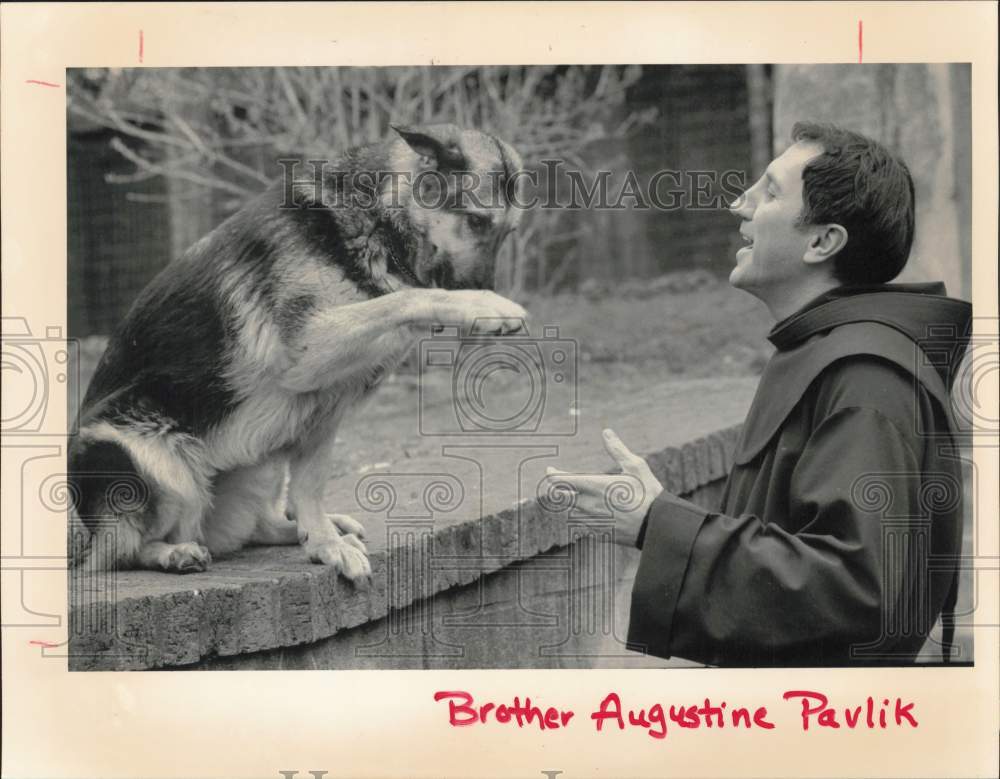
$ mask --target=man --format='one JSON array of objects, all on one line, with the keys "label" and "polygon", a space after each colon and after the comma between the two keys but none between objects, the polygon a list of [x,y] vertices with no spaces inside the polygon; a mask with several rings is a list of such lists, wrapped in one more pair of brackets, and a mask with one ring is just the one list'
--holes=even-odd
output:
[{"label": "man", "polygon": [[[632,599],[628,642],[639,651],[721,665],[841,665],[908,662],[917,655],[942,609],[953,606],[962,534],[961,474],[952,436],[948,381],[962,355],[972,307],[944,296],[943,285],[887,285],[906,264],[914,233],[914,189],[905,164],[873,140],[833,126],[799,123],[793,130],[793,145],[769,165],[765,175],[732,206],[747,245],[740,249],[729,282],[763,300],[778,323],[767,337],[778,348],[764,372],[738,444],[720,512],[710,512],[665,491],[643,460],[628,451],[611,431],[605,431],[605,446],[627,475],[641,482],[645,497],[634,510],[616,517],[616,540],[642,548]],[[583,512],[599,513],[613,476],[561,475]],[[936,342],[933,354],[918,347],[929,335]]]}]

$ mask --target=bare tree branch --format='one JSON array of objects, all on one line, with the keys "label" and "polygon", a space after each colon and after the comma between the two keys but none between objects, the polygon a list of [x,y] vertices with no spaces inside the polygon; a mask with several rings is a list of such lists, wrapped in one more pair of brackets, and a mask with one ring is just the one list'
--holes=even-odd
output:
[{"label": "bare tree branch", "polygon": [[[451,122],[495,132],[518,148],[529,165],[556,157],[585,173],[607,164],[600,142],[623,137],[655,118],[650,112],[629,112],[624,101],[628,89],[642,73],[634,66],[540,66],[340,68],[121,69],[70,71],[69,114],[117,134],[112,147],[135,169],[108,178],[125,186],[161,177],[185,181],[204,191],[223,192],[242,203],[271,182],[277,158],[302,153],[327,158],[349,147],[385,137],[394,122]],[[574,248],[583,240],[578,214],[540,211],[526,213],[517,239],[507,243],[500,261],[506,281],[516,290],[542,278],[550,288],[566,274]],[[561,259],[552,274],[545,274],[546,255],[551,251]]]}]

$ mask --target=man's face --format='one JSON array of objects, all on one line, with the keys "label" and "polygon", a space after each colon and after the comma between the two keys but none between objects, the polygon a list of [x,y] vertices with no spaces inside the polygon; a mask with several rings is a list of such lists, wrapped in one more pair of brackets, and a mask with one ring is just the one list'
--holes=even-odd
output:
[{"label": "man's face", "polygon": [[796,225],[803,208],[802,189],[802,175],[805,165],[824,150],[819,144],[799,141],[770,163],[762,177],[733,204],[731,211],[743,220],[739,229],[747,244],[736,253],[737,264],[730,276],[730,284],[765,300],[806,274],[809,267],[803,260],[810,236],[808,231]]}]

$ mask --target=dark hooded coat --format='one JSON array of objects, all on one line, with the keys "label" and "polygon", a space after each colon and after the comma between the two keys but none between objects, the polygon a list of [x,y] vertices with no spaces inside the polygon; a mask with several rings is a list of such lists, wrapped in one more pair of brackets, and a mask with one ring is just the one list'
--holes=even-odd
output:
[{"label": "dark hooded coat", "polygon": [[950,378],[964,352],[971,311],[969,304],[943,296],[943,285],[888,285],[864,288],[842,288],[821,297],[775,327],[768,337],[778,349],[765,369],[739,441],[720,510],[713,513],[665,492],[653,503],[640,536],[641,557],[632,597],[628,643],[640,651],[727,666],[899,664],[913,661],[954,589],[962,538],[962,480],[949,399]]}]

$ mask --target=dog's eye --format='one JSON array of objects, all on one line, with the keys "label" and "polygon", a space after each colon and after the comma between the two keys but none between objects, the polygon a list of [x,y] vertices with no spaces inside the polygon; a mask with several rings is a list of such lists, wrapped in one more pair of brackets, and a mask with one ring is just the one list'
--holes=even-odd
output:
[{"label": "dog's eye", "polygon": [[470,213],[465,216],[471,229],[476,232],[481,233],[488,231],[492,224],[490,218],[480,214]]}]

